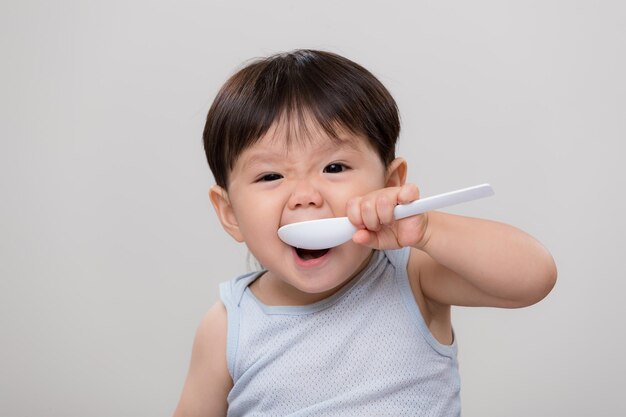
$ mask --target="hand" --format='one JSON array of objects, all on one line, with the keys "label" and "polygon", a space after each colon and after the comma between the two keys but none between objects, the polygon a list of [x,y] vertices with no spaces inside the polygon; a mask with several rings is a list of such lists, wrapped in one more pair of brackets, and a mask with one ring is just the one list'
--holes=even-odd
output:
[{"label": "hand", "polygon": [[364,196],[350,199],[347,204],[347,217],[359,230],[354,234],[352,239],[356,243],[376,249],[396,249],[409,246],[420,248],[426,243],[426,234],[428,222],[428,214],[426,213],[405,218],[401,220],[395,220],[393,211],[397,204],[405,204],[419,199],[419,190],[415,184],[406,184],[401,187],[390,187],[375,191]]}]

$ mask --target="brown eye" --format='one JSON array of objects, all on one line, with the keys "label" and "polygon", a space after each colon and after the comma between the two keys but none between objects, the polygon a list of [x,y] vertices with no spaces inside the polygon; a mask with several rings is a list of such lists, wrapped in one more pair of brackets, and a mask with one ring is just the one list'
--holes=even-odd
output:
[{"label": "brown eye", "polygon": [[282,178],[282,175],[275,173],[269,173],[260,177],[257,181],[258,182],[267,182],[274,181],[278,180]]},{"label": "brown eye", "polygon": [[339,163],[334,163],[327,165],[324,169],[323,173],[339,173],[345,171],[347,168],[347,166],[343,164]]}]

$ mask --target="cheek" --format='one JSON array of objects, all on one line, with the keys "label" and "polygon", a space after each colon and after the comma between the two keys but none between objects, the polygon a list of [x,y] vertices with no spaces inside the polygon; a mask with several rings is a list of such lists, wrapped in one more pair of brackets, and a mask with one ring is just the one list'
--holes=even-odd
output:
[{"label": "cheek", "polygon": [[336,216],[345,216],[347,203],[351,198],[360,197],[385,187],[384,178],[374,175],[368,178],[363,178],[358,182],[352,182],[344,187],[334,187],[330,194],[326,194]]},{"label": "cheek", "polygon": [[246,241],[267,240],[271,235],[275,235],[279,226],[281,211],[281,207],[269,199],[258,199],[240,200],[234,204],[235,210],[235,214],[237,218],[240,230]]}]

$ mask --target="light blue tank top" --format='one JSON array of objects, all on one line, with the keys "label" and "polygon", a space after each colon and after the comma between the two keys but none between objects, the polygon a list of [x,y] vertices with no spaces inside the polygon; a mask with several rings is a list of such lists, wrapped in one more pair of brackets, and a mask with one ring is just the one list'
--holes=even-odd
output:
[{"label": "light blue tank top", "polygon": [[375,251],[368,266],[337,293],[326,299],[307,306],[266,306],[255,297],[249,286],[262,272],[251,273],[220,285],[221,298],[228,312],[227,357],[228,368],[234,384],[228,396],[228,416],[335,416],[460,416],[460,382],[458,370],[456,341],[451,345],[440,344],[430,332],[423,319],[410,287],[406,270],[409,248],[392,251]]}]

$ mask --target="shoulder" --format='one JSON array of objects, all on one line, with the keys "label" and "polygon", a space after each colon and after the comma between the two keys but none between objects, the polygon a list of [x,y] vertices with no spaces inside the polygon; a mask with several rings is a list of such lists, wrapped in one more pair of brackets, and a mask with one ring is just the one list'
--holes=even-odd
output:
[{"label": "shoulder", "polygon": [[412,292],[427,323],[431,313],[431,312],[437,305],[424,293],[423,282],[426,276],[428,276],[434,266],[432,258],[424,252],[414,248],[410,248],[408,261],[406,266],[408,278]]},{"label": "shoulder", "polygon": [[409,258],[406,268],[411,290],[425,322],[433,335],[440,342],[444,344],[452,343],[451,306],[437,301],[429,296],[427,290],[423,287],[428,285],[428,277],[434,276],[437,265],[436,261],[423,251],[414,248],[410,248]]},{"label": "shoulder", "polygon": [[215,362],[215,365],[219,365],[218,357],[220,360],[223,354],[224,361],[226,357],[227,316],[226,308],[222,302],[217,302],[208,310],[202,318],[196,330],[192,353],[192,359]]},{"label": "shoulder", "polygon": [[206,313],[203,317],[197,329],[197,336],[208,336],[208,340],[214,340],[223,336],[225,342],[227,326],[227,314],[226,309],[223,303],[220,301],[214,304]]},{"label": "shoulder", "polygon": [[218,370],[227,372],[226,363],[227,318],[227,313],[226,308],[222,302],[216,302],[205,314],[197,327],[192,355],[195,354],[204,361],[210,362]]},{"label": "shoulder", "polygon": [[205,314],[197,328],[192,350],[191,361],[187,377],[175,416],[218,416],[225,415],[227,406],[226,398],[232,386],[232,380],[227,368],[226,355],[227,317],[226,307],[220,302],[216,302]]}]

